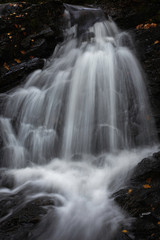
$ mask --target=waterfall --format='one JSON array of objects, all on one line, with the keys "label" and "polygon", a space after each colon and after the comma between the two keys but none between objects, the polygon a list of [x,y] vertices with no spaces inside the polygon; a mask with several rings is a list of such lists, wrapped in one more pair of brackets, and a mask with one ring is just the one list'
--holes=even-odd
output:
[{"label": "waterfall", "polygon": [[0,119],[0,129],[3,145],[1,150],[2,156],[0,165],[4,170],[6,175],[13,178],[14,187],[9,189],[2,186],[0,192],[8,196],[23,189],[25,199],[23,204],[41,196],[49,196],[61,203],[52,208],[48,207],[48,213],[39,224],[30,239],[49,240],[99,240],[104,239],[111,240],[120,225],[126,221],[126,215],[115,205],[111,194],[125,184],[130,169],[134,166],[145,156],[155,149],[154,145],[156,141],[154,125],[143,78],[143,72],[138,61],[135,56],[132,40],[128,33],[120,31],[112,19],[106,20],[101,10],[74,6],[66,5],[65,19],[66,25],[64,42],[57,46],[51,58],[47,60],[43,69],[34,71],[26,80],[24,84],[3,96],[3,114]]}]

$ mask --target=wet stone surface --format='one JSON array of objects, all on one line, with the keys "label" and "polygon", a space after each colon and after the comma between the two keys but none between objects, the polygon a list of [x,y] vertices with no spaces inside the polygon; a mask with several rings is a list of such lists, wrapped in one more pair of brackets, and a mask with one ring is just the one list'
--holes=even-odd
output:
[{"label": "wet stone surface", "polygon": [[24,2],[10,3],[1,5],[0,12],[0,66],[0,92],[4,92],[11,89],[16,86],[23,81],[28,74],[34,70],[43,67],[43,58],[47,58],[52,55],[54,48],[57,44],[63,40],[63,25],[62,23],[64,8],[62,3],[58,1],[48,1],[35,4],[28,3]]},{"label": "wet stone surface", "polygon": [[[33,200],[29,202],[24,205],[21,204],[23,199],[22,195],[16,194],[18,195],[7,197],[6,199],[0,200],[0,205],[3,205],[3,208],[0,214],[0,218],[5,220],[1,221],[0,235],[0,239],[4,240],[8,240],[15,239],[13,240],[26,239],[31,239],[32,235],[32,231],[42,219],[43,217],[47,212],[49,208],[53,208],[54,204],[54,200],[46,197],[41,197],[37,199]],[[14,208],[14,213],[9,216],[9,215]],[[8,213],[8,217],[4,217],[7,215]]]},{"label": "wet stone surface", "polygon": [[143,159],[135,168],[133,171],[129,185],[125,188],[120,190],[114,194],[115,200],[119,205],[123,209],[124,209],[129,216],[133,217],[133,222],[129,230],[126,226],[127,232],[122,234],[132,237],[127,239],[146,240],[158,240],[160,236],[160,152],[156,152],[151,157]]}]

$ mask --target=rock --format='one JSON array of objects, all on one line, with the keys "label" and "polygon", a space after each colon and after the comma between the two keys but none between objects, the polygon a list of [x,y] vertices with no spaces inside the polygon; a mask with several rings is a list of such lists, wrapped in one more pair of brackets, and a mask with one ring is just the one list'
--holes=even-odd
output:
[{"label": "rock", "polygon": [[[3,208],[0,214],[1,220],[0,237],[0,239],[7,240],[15,239],[13,240],[26,239],[24,240],[30,239],[33,230],[41,220],[46,213],[47,215],[47,213],[49,206],[53,207],[55,204],[55,200],[48,197],[40,197],[36,199],[32,200],[28,202],[24,205],[21,204],[23,196],[18,194],[9,197],[6,199],[0,200],[1,207],[3,204]],[[11,208],[13,210],[12,214],[7,217],[5,217],[8,213],[12,213],[10,212]],[[4,220],[2,220],[3,217]]]},{"label": "rock", "polygon": [[23,82],[26,76],[34,70],[43,68],[44,64],[44,60],[42,59],[35,58],[33,59],[26,61],[28,62],[23,62],[10,67],[9,70],[9,71],[3,68],[0,69],[1,71],[1,76],[0,87],[1,93],[9,90],[17,86]]},{"label": "rock", "polygon": [[147,74],[146,81],[147,90],[149,95],[149,99],[150,101],[154,119],[155,119],[155,123],[157,127],[157,131],[160,139],[160,110],[159,106],[160,98],[160,67],[159,69],[160,61],[160,45],[159,43],[155,44],[156,42],[160,37],[160,32],[159,30],[160,24],[156,24],[158,25],[154,28],[144,29],[134,30],[132,31],[134,35],[137,48],[138,56],[143,66],[144,70]]},{"label": "rock", "polygon": [[[35,4],[31,4],[31,2],[25,3],[23,2],[21,3],[5,4],[2,8],[2,4],[0,9],[12,9],[10,10],[1,11],[3,15],[0,19],[0,63],[2,67],[0,69],[0,92],[3,92],[9,90],[13,87],[17,86],[18,83],[22,83],[25,78],[27,74],[36,69],[43,67],[42,61],[43,62],[42,58],[47,58],[52,55],[54,49],[58,42],[63,41],[63,30],[62,17],[64,9],[63,4],[59,1],[48,1]],[[16,59],[22,64],[15,64]],[[34,59],[32,62],[28,59]]]},{"label": "rock", "polygon": [[134,168],[129,185],[128,187],[120,190],[114,194],[115,200],[129,215],[135,219],[131,226],[129,230],[129,234],[133,235],[135,240],[145,240],[158,239],[160,236],[160,204],[159,206],[160,198],[160,152],[157,152],[150,157],[144,159]]}]

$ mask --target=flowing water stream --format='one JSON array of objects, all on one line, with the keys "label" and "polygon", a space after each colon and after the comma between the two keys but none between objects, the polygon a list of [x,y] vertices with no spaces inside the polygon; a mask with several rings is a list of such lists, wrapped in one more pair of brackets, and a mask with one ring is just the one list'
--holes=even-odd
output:
[{"label": "flowing water stream", "polygon": [[21,204],[8,211],[7,215],[0,219],[1,223],[12,215],[15,211],[34,199],[44,196],[56,199],[57,203],[54,207],[48,206],[48,212],[33,232],[29,239],[40,240],[112,240],[120,225],[130,221],[116,205],[111,197],[113,193],[125,185],[129,176],[129,171],[144,157],[156,150],[154,145],[156,141],[154,125],[149,106],[141,67],[135,56],[132,40],[128,33],[120,31],[113,21],[105,19],[101,10],[74,6],[66,5],[65,20],[66,24],[65,41],[57,46],[51,58],[46,61],[44,69],[33,72],[27,79],[24,85],[4,95],[3,100],[4,110],[0,120],[0,130],[3,142],[1,165],[3,173],[2,178],[7,176],[12,178],[12,188],[1,186],[0,193],[2,199],[23,192],[23,199]]}]

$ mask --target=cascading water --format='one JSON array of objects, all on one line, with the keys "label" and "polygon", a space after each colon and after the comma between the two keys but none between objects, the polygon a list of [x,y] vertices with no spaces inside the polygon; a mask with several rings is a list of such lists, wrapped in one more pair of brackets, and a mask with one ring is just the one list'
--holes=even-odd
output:
[{"label": "cascading water", "polygon": [[8,218],[19,208],[28,202],[41,196],[47,196],[57,200],[57,205],[52,208],[48,205],[48,213],[37,226],[28,239],[49,240],[91,240],[113,239],[118,227],[126,221],[125,216],[115,204],[111,197],[112,193],[124,185],[128,175],[128,171],[144,157],[155,149],[155,147],[148,147],[155,143],[155,130],[149,107],[141,69],[137,60],[132,52],[132,42],[130,36],[125,32],[120,32],[112,20],[105,20],[100,9],[91,9],[66,5],[67,10],[66,14],[69,24],[66,33],[66,39],[62,44],[57,46],[53,55],[46,63],[44,69],[33,72],[27,79],[25,84],[4,96],[4,113],[0,120],[0,129],[3,142],[1,165],[3,169],[2,180],[4,175],[12,178],[13,188],[7,188],[2,185],[0,190],[1,199],[17,194],[23,190],[23,203],[15,209],[10,210],[7,215],[0,219],[1,223]]}]

